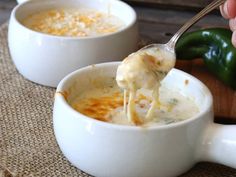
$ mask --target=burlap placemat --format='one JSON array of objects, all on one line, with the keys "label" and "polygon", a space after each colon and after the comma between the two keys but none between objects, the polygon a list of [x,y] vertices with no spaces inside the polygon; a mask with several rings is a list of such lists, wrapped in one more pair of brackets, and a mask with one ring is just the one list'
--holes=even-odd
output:
[{"label": "burlap placemat", "polygon": [[[7,43],[7,24],[5,24],[0,27],[0,177],[38,177],[49,177],[53,176],[58,177],[62,176],[75,177],[88,177],[89,175],[72,166],[62,155],[54,137],[52,125],[52,112],[53,100],[55,89],[50,88],[38,85],[23,78],[16,70],[10,58]],[[198,163],[195,167],[181,177],[236,177],[236,170],[220,165],[209,163]]]}]

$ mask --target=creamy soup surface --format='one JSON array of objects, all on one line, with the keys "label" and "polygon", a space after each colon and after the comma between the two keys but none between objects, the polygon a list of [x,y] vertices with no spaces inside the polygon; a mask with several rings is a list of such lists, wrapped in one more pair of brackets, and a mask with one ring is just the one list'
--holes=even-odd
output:
[{"label": "creamy soup surface", "polygon": [[40,32],[48,34],[60,36],[81,37],[86,37],[97,36],[112,33],[117,31],[123,28],[125,24],[122,20],[115,16],[108,13],[101,12],[97,10],[93,9],[83,8],[77,9],[54,9],[43,11],[33,14],[29,15],[27,18],[23,19],[22,24],[31,29]]},{"label": "creamy soup surface", "polygon": [[[94,87],[85,91],[69,102],[69,103],[74,109],[83,114],[98,120],[112,123],[116,124],[129,125],[152,126],[159,125],[163,125],[181,121],[189,118],[200,112],[197,106],[193,100],[183,95],[177,90],[171,90],[168,88],[160,87],[160,103],[161,103],[153,113],[151,119],[146,119],[145,117],[149,109],[150,109],[153,98],[152,97],[152,91],[147,89],[139,89],[134,100],[135,104],[135,112],[136,114],[134,119],[137,119],[137,121],[131,122],[129,121],[126,113],[124,107],[124,92],[114,82],[114,86],[106,86],[98,88]],[[127,105],[129,101],[125,101],[125,105]]]}]

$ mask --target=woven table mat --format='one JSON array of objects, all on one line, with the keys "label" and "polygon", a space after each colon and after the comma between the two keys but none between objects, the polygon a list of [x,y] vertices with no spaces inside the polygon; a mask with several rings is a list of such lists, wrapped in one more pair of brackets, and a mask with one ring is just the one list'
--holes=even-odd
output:
[{"label": "woven table mat", "polygon": [[[23,78],[18,72],[11,61],[7,44],[7,33],[8,27],[6,23],[0,27],[0,177],[49,177],[53,176],[58,177],[62,176],[63,177],[88,177],[89,175],[72,166],[63,156],[56,142],[53,131],[52,124],[52,112],[53,100],[55,89],[42,86],[31,82]],[[236,170],[231,168],[216,164],[203,162],[198,164],[181,177],[236,177]]]}]

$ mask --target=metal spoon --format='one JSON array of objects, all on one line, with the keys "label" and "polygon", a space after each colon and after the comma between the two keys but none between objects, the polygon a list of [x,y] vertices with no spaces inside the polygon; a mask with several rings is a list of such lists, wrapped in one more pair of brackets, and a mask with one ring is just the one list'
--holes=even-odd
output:
[{"label": "metal spoon", "polygon": [[173,53],[174,56],[175,54],[175,47],[176,43],[181,35],[186,31],[193,25],[200,20],[200,19],[213,10],[217,7],[218,7],[226,1],[227,0],[215,0],[208,5],[201,11],[196,15],[184,24],[166,44],[151,44],[144,47],[139,50],[140,51],[142,51],[148,49],[163,49],[168,51],[169,52]]}]

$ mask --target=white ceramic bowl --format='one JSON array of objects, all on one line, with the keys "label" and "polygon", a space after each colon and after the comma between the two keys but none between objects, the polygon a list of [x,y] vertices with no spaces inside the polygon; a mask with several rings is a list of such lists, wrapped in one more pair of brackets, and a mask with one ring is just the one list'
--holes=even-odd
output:
[{"label": "white ceramic bowl", "polygon": [[[212,96],[207,87],[197,79],[192,76],[174,68],[168,75],[163,82],[167,87],[176,88],[185,94],[194,98],[196,103],[200,109],[200,113],[189,119],[177,123],[156,127],[150,127],[146,128],[138,127],[117,125],[103,122],[87,117],[74,110],[66,101],[71,99],[83,91],[91,87],[91,80],[103,77],[114,77],[119,63],[106,63],[87,67],[76,71],[66,77],[60,82],[55,95],[55,100],[53,114],[53,122],[56,139],[63,153],[70,162],[75,166],[92,175],[100,177],[175,177],[185,172],[195,164],[200,161],[210,161],[230,166],[236,168],[236,126],[224,126],[213,123]],[[189,80],[189,84],[186,87],[185,80]]]},{"label": "white ceramic bowl", "polygon": [[[130,6],[123,2],[118,0],[66,0],[37,0],[35,1],[28,1],[16,6],[12,12],[9,25],[9,31],[8,38],[10,53],[17,69],[24,77],[34,82],[48,86],[56,87],[59,82],[64,76],[77,69],[91,64],[109,61],[120,60],[137,49],[138,41],[138,35],[136,13]],[[125,27],[120,31],[106,35],[95,37],[80,38],[78,37],[62,37],[45,34],[30,30],[21,24],[20,21],[29,15],[44,10],[59,7],[66,7],[70,8],[83,7],[91,8],[106,12],[109,10],[111,14],[115,15],[125,22]]]}]

